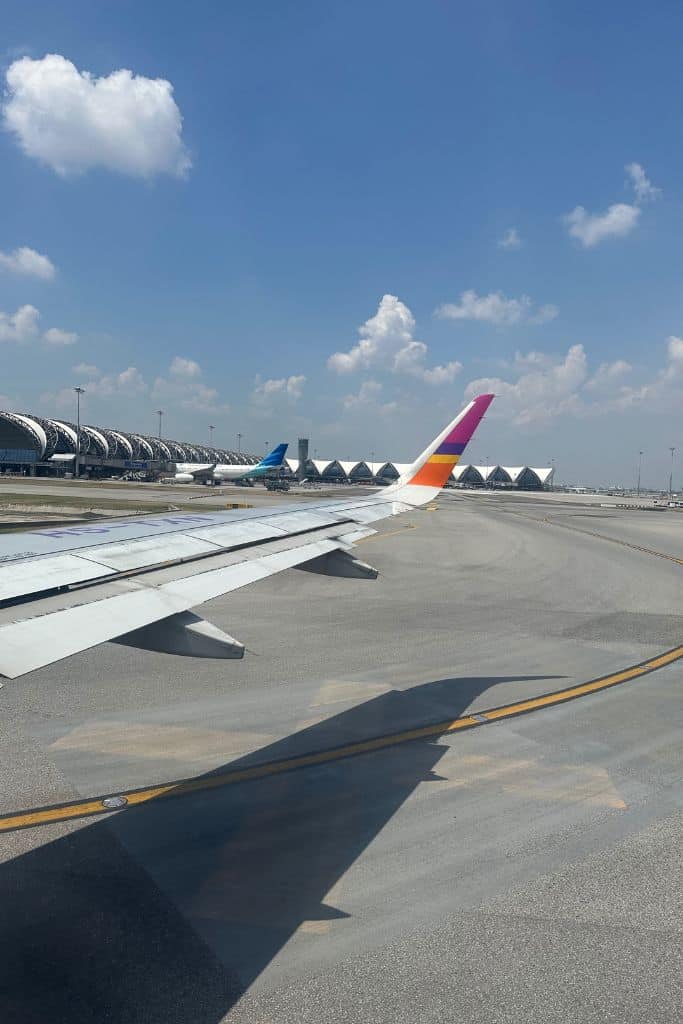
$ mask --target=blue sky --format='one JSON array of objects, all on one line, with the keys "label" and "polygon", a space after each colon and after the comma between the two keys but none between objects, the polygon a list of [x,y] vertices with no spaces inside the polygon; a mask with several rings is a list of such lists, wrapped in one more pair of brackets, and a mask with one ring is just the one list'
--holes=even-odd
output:
[{"label": "blue sky", "polygon": [[408,459],[476,389],[492,387],[500,396],[469,458],[544,465],[553,457],[561,479],[630,483],[642,448],[645,483],[666,482],[670,445],[683,445],[683,298],[679,252],[683,213],[679,183],[682,9],[679,4],[421,3],[84,3],[5,2],[2,15],[4,99],[0,162],[3,215],[0,225],[0,406],[73,416],[71,386],[83,384],[88,421],[154,432],[157,408],[164,408],[167,435],[200,440],[215,424],[215,440],[252,449],[306,433],[321,456]]}]

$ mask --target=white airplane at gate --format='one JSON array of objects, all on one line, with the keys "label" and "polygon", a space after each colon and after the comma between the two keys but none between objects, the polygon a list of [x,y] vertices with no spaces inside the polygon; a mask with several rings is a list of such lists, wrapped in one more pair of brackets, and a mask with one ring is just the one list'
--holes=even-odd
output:
[{"label": "white airplane at gate", "polygon": [[201,482],[206,479],[214,480],[219,483],[246,479],[256,479],[264,477],[274,470],[278,470],[282,467],[288,443],[281,443],[258,463],[245,465],[217,464],[203,464],[181,463],[176,465],[176,472],[174,480],[179,483]]}]

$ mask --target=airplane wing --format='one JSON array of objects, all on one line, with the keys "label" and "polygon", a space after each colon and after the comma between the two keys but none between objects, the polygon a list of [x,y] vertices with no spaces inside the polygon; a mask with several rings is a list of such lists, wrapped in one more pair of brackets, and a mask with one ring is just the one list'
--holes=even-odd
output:
[{"label": "airplane wing", "polygon": [[0,675],[13,678],[109,640],[157,650],[211,657],[241,657],[245,650],[240,643],[189,611],[195,606],[292,567],[334,575],[373,579],[378,573],[353,555],[351,544],[375,532],[370,524],[427,503],[440,491],[494,396],[482,394],[469,403],[427,448],[396,483],[370,496],[302,504],[272,509],[259,508],[225,513],[176,514],[104,521],[92,524],[0,536]]}]

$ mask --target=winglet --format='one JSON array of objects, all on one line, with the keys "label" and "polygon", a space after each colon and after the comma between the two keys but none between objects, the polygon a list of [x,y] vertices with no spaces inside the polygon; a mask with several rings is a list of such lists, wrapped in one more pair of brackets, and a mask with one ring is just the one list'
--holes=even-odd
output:
[{"label": "winglet", "polygon": [[399,479],[396,483],[388,488],[385,493],[390,493],[397,499],[412,505],[422,505],[434,498],[445,484],[493,399],[494,394],[483,394],[474,398],[437,437]]}]

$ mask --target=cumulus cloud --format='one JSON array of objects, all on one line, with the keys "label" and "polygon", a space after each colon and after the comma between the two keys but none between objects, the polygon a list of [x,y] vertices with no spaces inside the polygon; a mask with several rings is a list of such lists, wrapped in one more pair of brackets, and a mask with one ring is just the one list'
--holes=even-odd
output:
[{"label": "cumulus cloud", "polygon": [[54,327],[45,331],[43,338],[46,343],[56,346],[64,346],[74,344],[78,339],[78,333],[67,331]]},{"label": "cumulus cloud", "polygon": [[373,379],[368,379],[362,383],[357,394],[348,394],[342,400],[345,409],[350,410],[363,406],[371,405],[376,402],[383,389],[381,384],[377,381]]},{"label": "cumulus cloud", "polygon": [[484,391],[493,392],[499,397],[492,414],[520,426],[540,426],[559,416],[598,416],[613,412],[631,411],[637,407],[650,414],[678,414],[683,400],[683,338],[673,335],[666,338],[666,359],[660,369],[641,374],[641,379],[632,381],[636,369],[627,361],[620,358],[600,363],[594,372],[589,371],[587,355],[582,345],[572,345],[564,356],[540,352],[518,353],[510,372],[513,379],[481,378],[468,383],[465,394],[468,399]]},{"label": "cumulus cloud", "polygon": [[586,385],[586,389],[594,391],[611,391],[617,383],[621,382],[624,377],[631,372],[633,368],[631,364],[622,359],[618,359],[612,362],[602,362]]},{"label": "cumulus cloud", "polygon": [[508,298],[500,291],[479,296],[475,290],[466,290],[461,294],[459,304],[447,303],[437,308],[436,315],[444,319],[450,319],[458,321],[475,321],[489,323],[498,326],[513,326],[523,323],[534,325],[545,323],[557,317],[559,310],[555,305],[548,304],[535,308],[530,296],[523,295],[519,298]]},{"label": "cumulus cloud", "polygon": [[498,411],[520,426],[545,422],[554,417],[571,412],[578,413],[581,407],[581,399],[578,393],[588,376],[587,359],[583,346],[578,344],[570,347],[564,357],[550,357],[528,361],[517,380],[512,382],[497,378],[483,378],[470,382],[466,389],[466,397],[470,399],[481,392],[494,392],[498,397]]},{"label": "cumulus cloud", "polygon": [[40,315],[38,310],[29,303],[20,307],[13,315],[0,311],[0,341],[21,343],[29,341],[37,335]]},{"label": "cumulus cloud", "polygon": [[262,380],[260,376],[256,377],[254,390],[252,396],[256,402],[267,402],[276,396],[285,396],[294,402],[301,398],[306,379],[305,375],[291,375],[284,378]]},{"label": "cumulus cloud", "polygon": [[45,280],[53,280],[56,271],[54,265],[48,257],[26,246],[15,249],[11,252],[0,252],[0,268],[18,274],[35,277]]},{"label": "cumulus cloud", "polygon": [[375,379],[368,379],[363,381],[357,393],[344,395],[342,402],[344,409],[351,412],[360,412],[365,409],[370,409],[375,413],[382,415],[388,415],[397,410],[397,402],[393,401],[384,403],[379,400],[383,392],[383,385]]},{"label": "cumulus cloud", "polygon": [[646,175],[643,167],[638,163],[634,162],[626,165],[625,169],[630,179],[630,183],[635,193],[637,202],[642,203],[654,200],[661,195],[661,189],[653,186],[651,182]]},{"label": "cumulus cloud", "polygon": [[135,366],[130,366],[118,374],[101,375],[97,378],[87,381],[86,394],[102,397],[109,397],[117,395],[132,396],[145,393],[147,388],[144,378]]},{"label": "cumulus cloud", "polygon": [[516,228],[513,227],[506,230],[502,237],[498,240],[497,244],[499,248],[508,249],[516,249],[521,247],[522,241]]},{"label": "cumulus cloud", "polygon": [[173,402],[185,409],[210,413],[223,413],[229,411],[229,405],[220,401],[219,390],[204,383],[202,367],[194,360],[185,357],[175,356],[170,365],[167,376],[158,376],[153,383],[150,395],[155,402]]},{"label": "cumulus cloud", "polygon": [[[85,389],[85,395],[82,399],[87,404],[91,398],[108,399],[137,397],[147,392],[147,384],[137,368],[131,365],[119,373],[105,374],[94,365],[80,363],[73,367],[72,371],[80,375]],[[54,406],[57,410],[68,411],[73,410],[74,398],[73,389],[69,387],[55,392],[47,392],[40,396],[41,406]]]},{"label": "cumulus cloud", "polygon": [[189,379],[195,379],[200,377],[202,372],[198,363],[192,359],[176,356],[172,361],[168,372],[175,377]]},{"label": "cumulus cloud", "polygon": [[48,54],[40,59],[22,58],[13,62],[6,72],[6,97],[3,109],[4,126],[17,140],[24,153],[41,161],[63,176],[82,173],[94,167],[101,167],[132,176],[147,178],[162,173],[183,177],[192,164],[182,141],[182,118],[174,97],[171,83],[163,79],[151,79],[122,68],[98,79],[87,71],[81,71],[69,60],[58,54]]},{"label": "cumulus cloud", "polygon": [[389,370],[394,373],[407,374],[431,384],[440,384],[452,381],[462,367],[456,360],[443,366],[428,368],[424,365],[428,354],[428,345],[414,338],[415,320],[409,308],[395,296],[385,294],[380,301],[376,314],[365,322],[359,329],[360,340],[348,351],[335,353],[327,359],[328,368],[340,374],[346,374],[372,368]]},{"label": "cumulus cloud", "polygon": [[610,205],[605,213],[599,214],[589,214],[583,206],[578,206],[564,218],[567,225],[570,236],[578,239],[585,248],[593,247],[606,239],[626,236],[636,227],[641,211],[637,206],[621,203]]},{"label": "cumulus cloud", "polygon": [[[39,329],[40,313],[35,307],[29,304],[25,304],[17,309],[13,315],[0,311],[0,342],[26,343],[39,337],[40,333]],[[50,345],[69,345],[75,343],[78,339],[78,335],[60,328],[52,327],[45,331],[42,337],[43,341]]]}]

